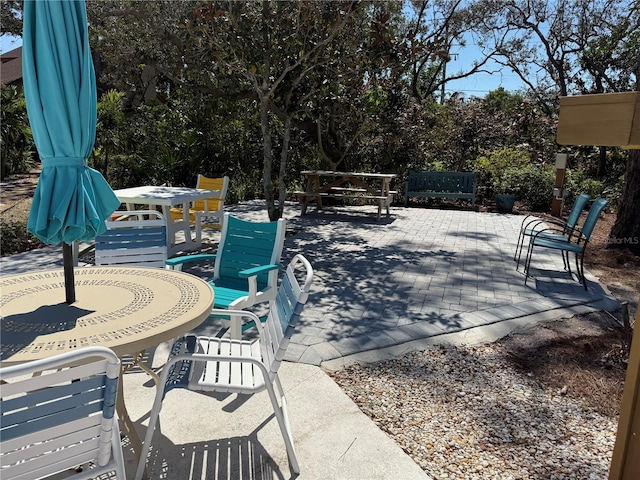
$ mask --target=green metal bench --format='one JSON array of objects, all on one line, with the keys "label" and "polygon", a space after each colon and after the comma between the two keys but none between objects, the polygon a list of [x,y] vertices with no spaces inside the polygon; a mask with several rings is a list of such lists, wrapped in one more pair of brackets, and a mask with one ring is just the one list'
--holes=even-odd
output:
[{"label": "green metal bench", "polygon": [[446,172],[438,171],[416,172],[410,171],[408,177],[405,188],[404,197],[404,205],[407,206],[410,197],[436,198],[453,198],[470,199],[474,207],[477,185],[477,174],[470,172]]}]

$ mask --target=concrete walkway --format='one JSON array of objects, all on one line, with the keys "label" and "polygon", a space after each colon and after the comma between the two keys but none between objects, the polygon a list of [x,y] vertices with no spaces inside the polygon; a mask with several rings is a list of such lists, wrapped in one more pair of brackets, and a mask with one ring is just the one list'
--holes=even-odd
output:
[{"label": "concrete walkway", "polygon": [[[303,253],[315,268],[314,286],[280,373],[287,395],[292,426],[302,472],[299,478],[289,473],[284,446],[266,394],[249,399],[236,396],[213,396],[173,391],[165,405],[149,462],[151,479],[230,478],[298,478],[307,480],[334,479],[428,479],[427,475],[345,395],[321,368],[334,369],[353,361],[379,361],[436,343],[477,343],[493,341],[523,326],[600,309],[614,310],[618,304],[588,272],[589,291],[563,271],[559,253],[537,253],[532,264],[536,278],[524,285],[524,276],[516,270],[512,256],[523,216],[434,209],[392,207],[392,216],[377,221],[374,207],[342,207],[310,212],[301,218],[297,204],[286,204],[288,231],[283,256],[284,265],[297,253]],[[154,392],[153,383],[141,371],[124,374],[124,390],[129,412],[143,436]],[[0,259],[1,276],[37,269],[62,267],[60,247],[48,248]],[[268,218],[262,201],[229,206],[227,210],[245,219],[264,221]],[[161,367],[169,346],[163,344],[150,354],[154,367]],[[207,233],[207,249],[215,251],[220,233]],[[197,332],[215,333],[221,325],[205,322]],[[198,266],[197,274],[209,274],[212,266]],[[135,470],[135,460],[128,454],[128,472]]]}]

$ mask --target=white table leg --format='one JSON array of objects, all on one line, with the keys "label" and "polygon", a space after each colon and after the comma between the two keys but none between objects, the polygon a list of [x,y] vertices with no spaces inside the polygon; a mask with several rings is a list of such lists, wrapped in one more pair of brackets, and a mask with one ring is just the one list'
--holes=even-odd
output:
[{"label": "white table leg", "polygon": [[238,316],[231,315],[230,318],[230,331],[229,329],[230,338],[238,340],[242,338],[242,318]]}]

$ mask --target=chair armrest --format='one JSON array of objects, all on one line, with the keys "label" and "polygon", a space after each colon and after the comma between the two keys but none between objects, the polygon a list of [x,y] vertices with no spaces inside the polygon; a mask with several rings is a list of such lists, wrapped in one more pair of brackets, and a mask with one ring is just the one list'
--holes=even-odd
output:
[{"label": "chair armrest", "polygon": [[586,238],[579,228],[568,228],[565,224],[563,230],[557,228],[563,224],[558,225],[553,227],[547,228],[543,228],[535,231],[537,232],[533,236],[534,244],[538,237],[544,238],[545,234],[551,233],[556,234],[560,233],[565,236],[568,243],[579,243]]},{"label": "chair armrest", "polygon": [[271,264],[267,265],[255,267],[238,272],[239,277],[243,278],[247,278],[255,276],[259,274],[268,272],[274,270],[283,268],[282,264]]},{"label": "chair armrest", "polygon": [[187,263],[191,263],[201,261],[215,261],[216,254],[197,254],[193,255],[187,255],[179,257],[172,258],[165,261],[166,266],[171,269],[175,269],[183,264]]}]

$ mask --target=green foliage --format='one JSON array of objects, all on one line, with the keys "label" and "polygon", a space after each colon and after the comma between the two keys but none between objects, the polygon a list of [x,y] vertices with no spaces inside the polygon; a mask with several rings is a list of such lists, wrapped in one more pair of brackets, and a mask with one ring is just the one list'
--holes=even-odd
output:
[{"label": "green foliage", "polygon": [[478,175],[478,181],[479,187],[486,198],[490,198],[495,194],[509,193],[518,194],[520,187],[516,176],[514,172],[530,164],[530,158],[528,153],[520,149],[508,147],[504,147],[499,149],[487,152],[476,159],[474,170]]},{"label": "green foliage", "polygon": [[502,87],[499,88],[488,93],[481,101],[482,110],[486,113],[490,115],[509,113],[515,112],[524,100],[521,94],[508,92]]},{"label": "green foliage", "polygon": [[108,90],[100,99],[97,104],[97,114],[96,137],[92,159],[94,164],[94,168],[100,171],[108,180],[109,170],[109,164],[110,156],[122,152],[126,143],[126,133],[123,127],[126,121],[126,117],[124,111],[124,94],[115,90]]},{"label": "green foliage", "polygon": [[551,207],[553,186],[555,182],[555,173],[551,168],[540,167],[529,165],[522,168],[508,168],[502,177],[503,191],[507,193],[514,193],[518,199],[524,202],[529,210],[534,211],[548,211]]},{"label": "green foliage", "polygon": [[26,230],[26,221],[17,221],[0,218],[0,251],[3,256],[9,255],[35,249],[45,245],[33,235]]},{"label": "green foliage", "polygon": [[33,157],[30,149],[32,141],[32,136],[27,117],[26,104],[23,92],[15,86],[6,86],[2,83],[0,92],[1,98],[0,102],[2,106],[0,117],[0,151],[1,159],[0,178],[4,178],[9,175],[27,172],[33,165]]},{"label": "green foliage", "polygon": [[596,197],[602,196],[605,189],[604,182],[590,178],[583,169],[567,169],[565,179],[565,188],[570,190],[570,195],[569,200],[573,199],[582,193],[586,193],[595,198]]}]

